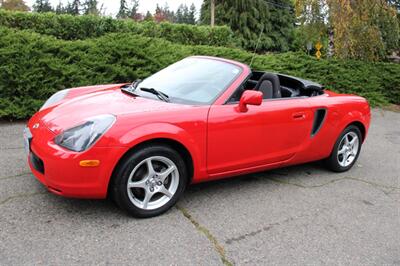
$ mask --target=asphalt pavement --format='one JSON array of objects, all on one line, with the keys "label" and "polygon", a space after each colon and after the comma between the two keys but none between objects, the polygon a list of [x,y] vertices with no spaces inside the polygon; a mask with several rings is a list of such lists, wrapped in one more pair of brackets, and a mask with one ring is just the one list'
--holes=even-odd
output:
[{"label": "asphalt pavement", "polygon": [[400,265],[400,113],[374,109],[369,135],[356,165],[348,172],[339,174],[330,172],[318,163],[314,163],[264,172],[221,181],[190,186],[176,207],[160,217],[148,219],[136,219],[129,217],[108,200],[87,200],[67,199],[49,193],[29,172],[25,159],[22,136],[24,123],[0,123],[0,265],[116,265],[306,265]]}]

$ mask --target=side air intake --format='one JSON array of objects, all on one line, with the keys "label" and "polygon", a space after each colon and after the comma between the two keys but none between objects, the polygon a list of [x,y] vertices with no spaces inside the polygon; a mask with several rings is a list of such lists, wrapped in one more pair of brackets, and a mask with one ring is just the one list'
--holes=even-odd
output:
[{"label": "side air intake", "polygon": [[325,120],[326,114],[327,113],[326,109],[317,109],[315,112],[314,120],[311,135],[311,137],[315,136],[318,133],[322,126]]}]

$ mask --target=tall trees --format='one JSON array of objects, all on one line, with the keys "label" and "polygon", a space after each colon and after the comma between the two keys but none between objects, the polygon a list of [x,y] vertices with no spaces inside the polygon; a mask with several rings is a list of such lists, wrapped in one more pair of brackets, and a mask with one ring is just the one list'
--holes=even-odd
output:
[{"label": "tall trees", "polygon": [[125,19],[126,18],[129,16],[129,9],[127,3],[127,1],[125,0],[120,0],[120,6],[119,10],[117,14],[117,18]]},{"label": "tall trees", "polygon": [[139,2],[139,0],[133,0],[132,2],[132,6],[131,6],[129,14],[129,18],[136,20],[140,20],[142,16],[139,12],[138,14]]},{"label": "tall trees", "polygon": [[50,12],[54,11],[49,1],[50,0],[36,0],[33,6],[33,11],[38,12]]},{"label": "tall trees", "polygon": [[[302,26],[303,32],[312,32],[314,29],[314,38],[316,34],[321,38],[326,38],[329,29],[333,32],[334,49],[336,56],[342,58],[351,58],[369,60],[377,60],[392,50],[398,49],[400,32],[399,27],[399,22],[396,18],[397,13],[396,8],[395,1],[369,0],[296,0],[296,5],[297,13]],[[305,37],[312,39],[310,35]]]},{"label": "tall trees", "polygon": [[295,22],[295,12],[292,0],[282,0],[276,1],[263,1],[268,3],[270,13],[271,33],[265,32],[270,35],[274,43],[275,50],[286,51],[290,49],[290,45],[293,39],[293,33]]},{"label": "tall trees", "polygon": [[96,0],[86,0],[83,5],[84,6],[84,10],[83,13],[87,15],[91,15],[98,16],[101,14],[101,8],[99,9],[98,5],[98,1]]},{"label": "tall trees", "polygon": [[162,8],[157,4],[154,16],[154,20],[157,22],[161,22],[166,20],[166,17],[164,13]]},{"label": "tall trees", "polygon": [[187,23],[190,24],[195,24],[196,22],[196,6],[192,3],[189,9],[188,14]]},{"label": "tall trees", "polygon": [[314,44],[318,41],[323,43],[325,48],[327,48],[328,42],[328,38],[327,34],[329,30],[328,20],[328,9],[327,0],[296,0],[295,4],[298,23],[301,24],[296,29],[296,43],[293,45],[297,46],[296,49],[303,48],[304,50],[307,46],[312,49]]},{"label": "tall trees", "polygon": [[144,18],[145,21],[153,21],[153,17],[151,13],[149,12],[151,11],[147,11],[147,12]]},{"label": "tall trees", "polygon": [[80,0],[72,0],[72,2],[68,2],[66,9],[66,13],[73,15],[79,15],[80,13],[81,8],[81,4]]},{"label": "tall trees", "polygon": [[176,21],[176,16],[174,11],[170,10],[169,6],[168,5],[166,1],[165,4],[163,8],[162,9],[162,10],[167,21],[172,22],[170,23],[175,23]]},{"label": "tall trees", "polygon": [[[215,25],[229,25],[239,38],[243,47],[249,49],[255,49],[260,33],[262,32],[258,49],[260,51],[265,51],[269,50],[278,51],[285,51],[289,49],[294,23],[295,18],[293,5],[291,0],[271,0],[267,1],[261,0],[215,0]],[[201,22],[204,24],[210,24],[211,18],[211,0],[205,0],[201,9]]]},{"label": "tall trees", "polygon": [[215,0],[211,0],[210,3],[210,23],[211,27],[214,27],[215,23]]},{"label": "tall trees", "polygon": [[21,0],[3,0],[1,6],[1,8],[8,10],[21,11],[28,11],[30,10],[28,6],[26,5],[25,1]]},{"label": "tall trees", "polygon": [[56,7],[55,12],[57,14],[63,14],[67,13],[66,7],[65,7],[61,1],[62,0],[60,0]]},{"label": "tall trees", "polygon": [[176,23],[192,24],[196,24],[196,8],[193,3],[189,9],[187,5],[181,4],[178,8],[176,14]]}]

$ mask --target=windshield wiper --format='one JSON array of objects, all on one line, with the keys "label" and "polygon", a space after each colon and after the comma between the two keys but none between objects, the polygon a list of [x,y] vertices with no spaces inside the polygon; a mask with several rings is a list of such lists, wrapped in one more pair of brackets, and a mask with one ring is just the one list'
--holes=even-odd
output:
[{"label": "windshield wiper", "polygon": [[160,91],[153,88],[140,88],[140,90],[151,93],[155,95],[160,99],[166,102],[169,102],[169,96],[166,94]]}]

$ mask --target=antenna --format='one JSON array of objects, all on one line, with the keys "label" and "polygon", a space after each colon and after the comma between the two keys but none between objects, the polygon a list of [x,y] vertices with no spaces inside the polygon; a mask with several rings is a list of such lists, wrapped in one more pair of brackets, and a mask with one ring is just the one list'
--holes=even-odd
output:
[{"label": "antenna", "polygon": [[263,23],[261,31],[259,35],[258,41],[257,41],[255,49],[251,60],[250,67],[250,69],[252,65],[255,57],[258,46],[261,39],[262,34],[264,29],[264,25]]}]

